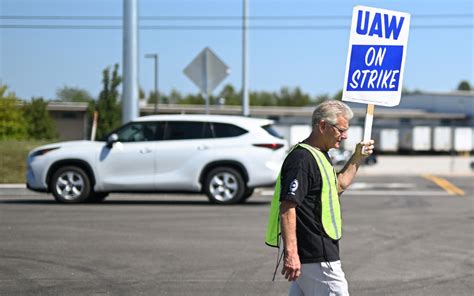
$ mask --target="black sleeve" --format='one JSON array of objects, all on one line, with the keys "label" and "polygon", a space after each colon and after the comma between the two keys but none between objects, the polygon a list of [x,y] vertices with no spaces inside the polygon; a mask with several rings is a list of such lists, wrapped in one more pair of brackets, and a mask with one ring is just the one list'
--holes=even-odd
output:
[{"label": "black sleeve", "polygon": [[300,206],[308,192],[309,184],[311,178],[310,173],[310,167],[315,160],[314,159],[310,152],[303,148],[297,148],[288,155],[283,164],[281,174],[280,201],[288,200],[289,201],[294,201]]}]

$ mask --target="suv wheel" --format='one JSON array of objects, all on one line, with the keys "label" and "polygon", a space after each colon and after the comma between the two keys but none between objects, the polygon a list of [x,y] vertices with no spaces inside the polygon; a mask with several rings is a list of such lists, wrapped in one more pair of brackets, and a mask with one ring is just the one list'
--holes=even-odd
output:
[{"label": "suv wheel", "polygon": [[90,196],[88,200],[88,202],[94,203],[98,203],[102,202],[106,199],[109,194],[110,193],[104,192],[93,192]]},{"label": "suv wheel", "polygon": [[248,199],[251,197],[254,192],[254,188],[247,188],[247,189],[244,194],[242,200],[239,202],[243,203]]},{"label": "suv wheel", "polygon": [[243,198],[246,191],[247,190],[242,176],[237,170],[229,167],[220,167],[211,170],[207,175],[204,184],[204,190],[209,199],[212,203],[223,204],[232,204],[240,202]]},{"label": "suv wheel", "polygon": [[91,193],[91,187],[89,178],[87,174],[81,168],[74,166],[66,166],[58,169],[53,175],[51,181],[50,188],[53,194],[55,199],[59,202],[66,203],[78,203],[86,201]]}]

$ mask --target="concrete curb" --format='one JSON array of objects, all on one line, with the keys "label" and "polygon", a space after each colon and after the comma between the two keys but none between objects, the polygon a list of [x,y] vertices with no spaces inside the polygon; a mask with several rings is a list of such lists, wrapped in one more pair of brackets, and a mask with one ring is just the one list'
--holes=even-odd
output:
[{"label": "concrete curb", "polygon": [[26,184],[0,184],[0,189],[27,189],[26,186]]},{"label": "concrete curb", "polygon": [[370,166],[362,166],[359,170],[359,175],[424,175],[428,174],[441,176],[474,176],[474,172],[471,168],[471,163],[474,162],[474,157],[454,156],[379,156],[378,159],[377,164]]}]

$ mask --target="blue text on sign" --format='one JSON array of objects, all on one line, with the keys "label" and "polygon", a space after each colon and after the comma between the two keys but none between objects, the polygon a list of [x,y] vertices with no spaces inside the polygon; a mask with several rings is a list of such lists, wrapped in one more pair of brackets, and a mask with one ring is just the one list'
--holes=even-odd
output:
[{"label": "blue text on sign", "polygon": [[[381,13],[375,13],[373,18],[371,20],[369,11],[365,11],[365,17],[362,10],[358,11],[357,21],[356,32],[361,35],[376,36],[381,37],[388,39],[392,38],[392,34],[394,41],[398,39],[404,21],[404,17],[400,17],[399,23],[397,21],[397,17],[392,15],[390,19],[388,14],[383,14],[383,19]],[[370,19],[371,23],[369,24]]]},{"label": "blue text on sign", "polygon": [[348,81],[346,91],[398,91],[401,67],[401,63],[403,55],[403,46],[373,45],[352,45]]}]

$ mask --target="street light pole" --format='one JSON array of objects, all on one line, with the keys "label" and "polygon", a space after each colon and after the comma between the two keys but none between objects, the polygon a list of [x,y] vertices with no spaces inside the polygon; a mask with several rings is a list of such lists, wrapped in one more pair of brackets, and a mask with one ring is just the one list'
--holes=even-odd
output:
[{"label": "street light pole", "polygon": [[140,115],[139,105],[138,101],[139,89],[138,82],[139,78],[138,71],[138,20],[138,0],[123,0],[123,74],[122,115],[122,122],[126,123],[135,119]]},{"label": "street light pole", "polygon": [[158,92],[158,66],[159,58],[158,54],[147,54],[146,53],[145,58],[153,58],[154,60],[154,79],[155,77],[154,86],[155,98],[154,111],[155,115],[158,111],[158,103],[160,96]]},{"label": "street light pole", "polygon": [[248,0],[243,0],[243,11],[242,44],[242,116],[250,116],[249,107],[249,92],[248,87],[249,82],[248,69],[248,62],[249,64],[248,57],[248,17],[249,11]]}]

